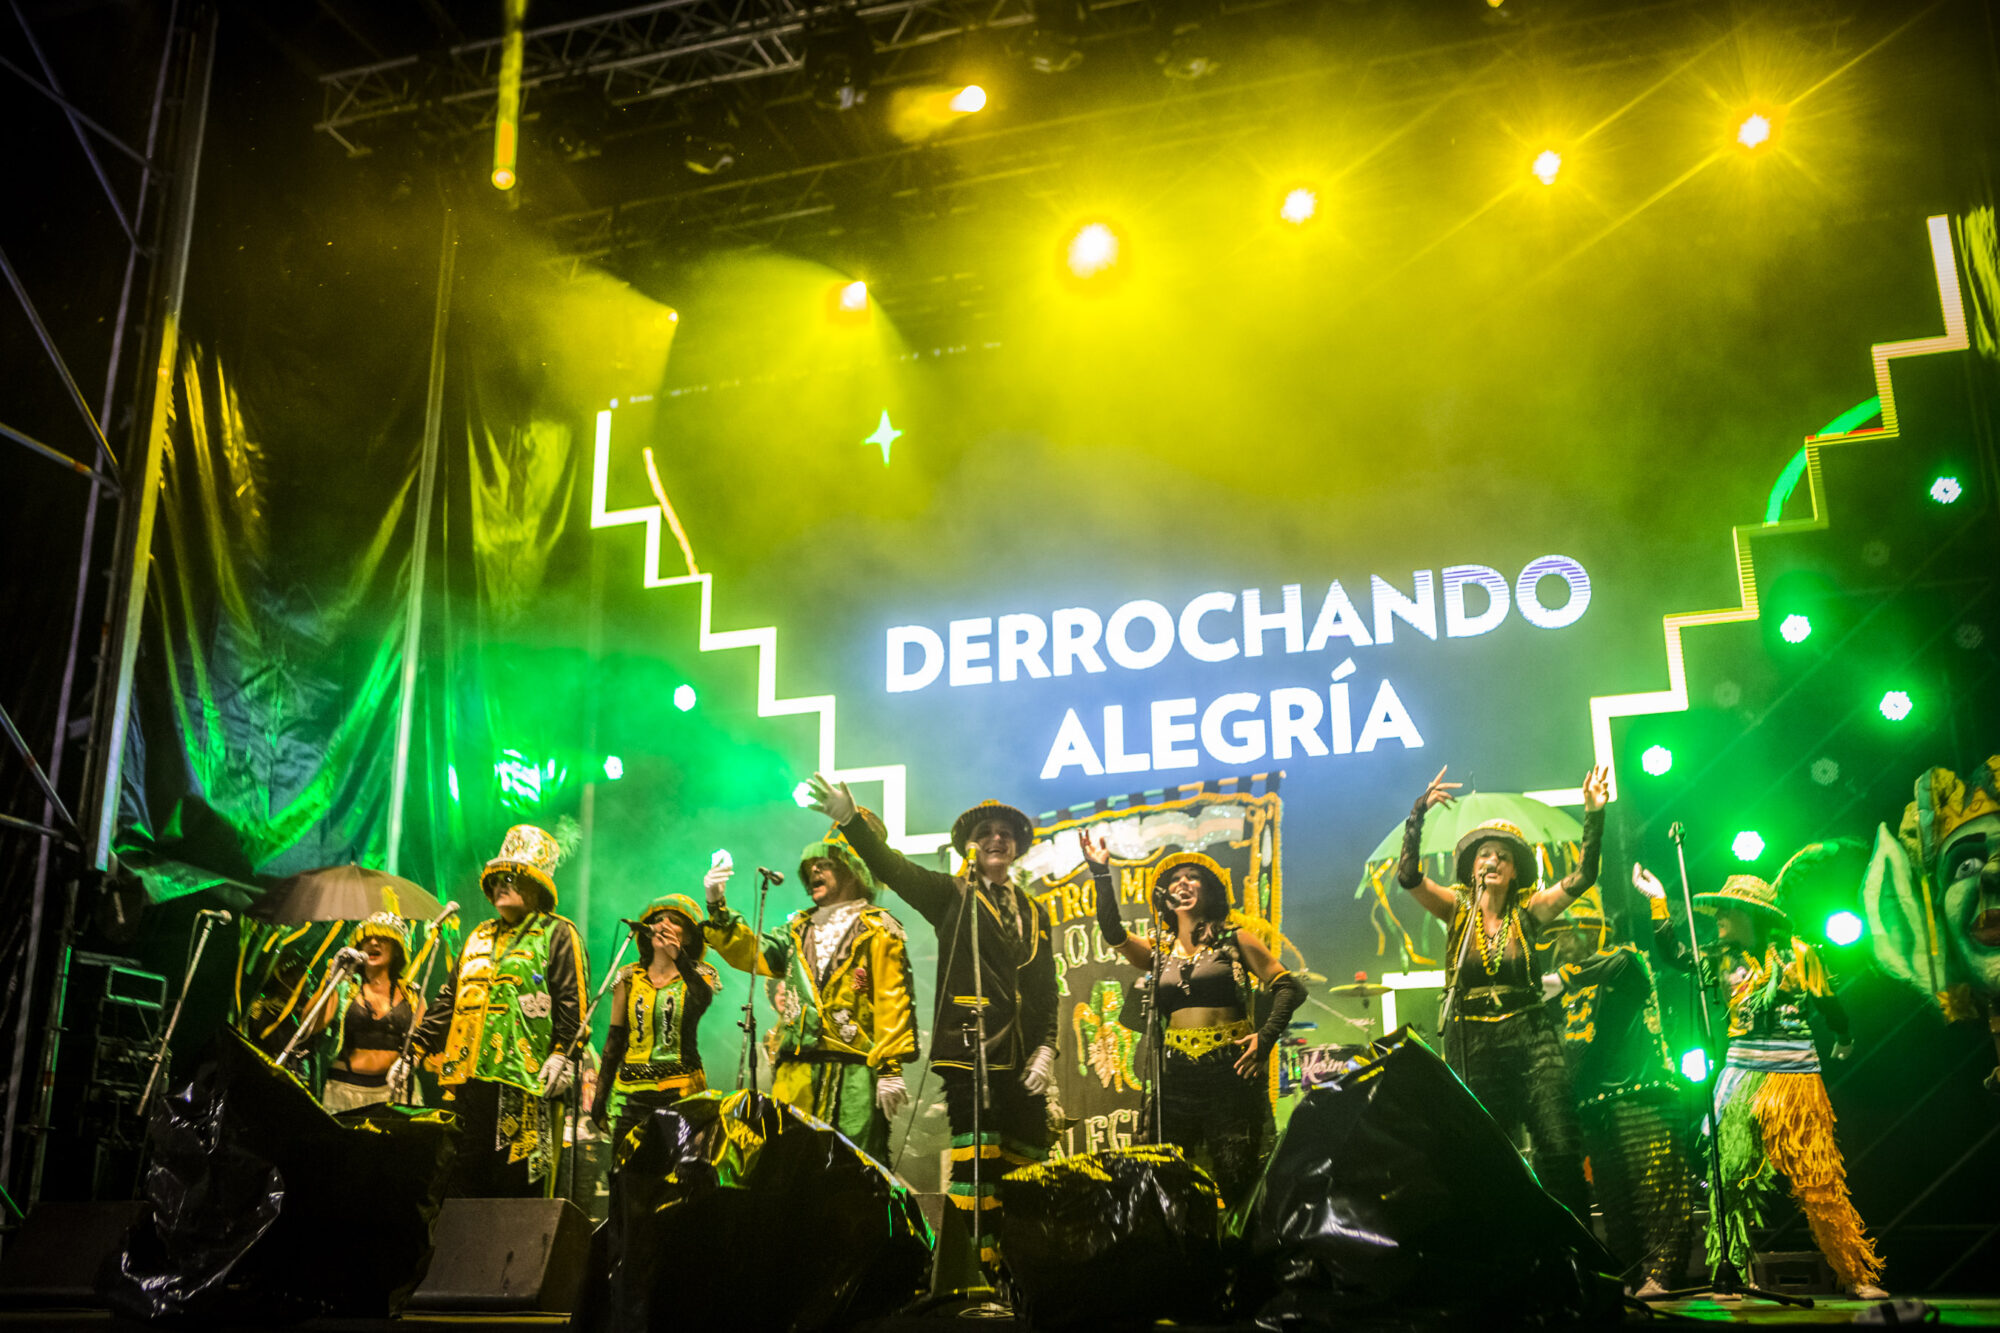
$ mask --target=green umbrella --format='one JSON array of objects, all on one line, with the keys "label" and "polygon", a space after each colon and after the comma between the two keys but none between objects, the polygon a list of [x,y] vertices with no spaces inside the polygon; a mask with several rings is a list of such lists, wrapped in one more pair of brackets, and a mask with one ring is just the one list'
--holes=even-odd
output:
[{"label": "green umbrella", "polygon": [[[1459,797],[1452,805],[1434,807],[1426,814],[1420,850],[1435,881],[1449,885],[1455,878],[1455,869],[1450,863],[1460,837],[1475,827],[1498,819],[1518,826],[1529,843],[1542,847],[1551,865],[1563,859],[1557,852],[1566,845],[1581,840],[1581,822],[1565,811],[1521,794],[1475,792]],[[1373,885],[1378,868],[1400,857],[1404,830],[1400,823],[1381,841],[1368,859],[1368,869],[1356,892],[1357,899]]]}]

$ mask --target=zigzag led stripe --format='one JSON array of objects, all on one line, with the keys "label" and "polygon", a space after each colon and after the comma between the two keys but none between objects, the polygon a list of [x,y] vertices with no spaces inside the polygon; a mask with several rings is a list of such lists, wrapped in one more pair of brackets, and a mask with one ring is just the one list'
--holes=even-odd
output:
[{"label": "zigzag led stripe", "polygon": [[[1824,446],[1899,438],[1900,430],[1889,362],[1895,359],[1968,349],[1969,341],[1948,217],[1939,214],[1926,219],[1945,331],[1941,336],[1872,345],[1871,354],[1882,419],[1882,426],[1805,439],[1806,477],[1813,508],[1810,518],[1736,525],[1731,531],[1739,588],[1739,605],[1725,609],[1667,614],[1663,619],[1669,687],[1665,690],[1593,697],[1590,701],[1594,762],[1611,768],[1614,800],[1618,790],[1611,735],[1610,719],[1682,711],[1689,708],[1682,641],[1683,627],[1755,621],[1761,615],[1750,539],[1757,537],[1826,529],[1831,519],[1823,503],[1820,450]],[[1556,805],[1582,804],[1580,787],[1527,793],[1531,797]]]},{"label": "zigzag led stripe", "polygon": [[759,717],[818,714],[817,770],[844,782],[881,782],[881,813],[892,846],[911,853],[930,853],[949,840],[946,832],[910,834],[906,830],[906,765],[841,768],[836,764],[836,695],[780,699],[776,692],[777,630],[775,626],[723,631],[712,629],[712,574],[695,574],[663,578],[660,571],[662,512],[658,503],[608,512],[606,506],[611,410],[597,413],[593,468],[591,523],[593,529],[640,523],[645,528],[644,585],[647,589],[700,585],[700,652],[753,648],[758,652],[757,704]]}]

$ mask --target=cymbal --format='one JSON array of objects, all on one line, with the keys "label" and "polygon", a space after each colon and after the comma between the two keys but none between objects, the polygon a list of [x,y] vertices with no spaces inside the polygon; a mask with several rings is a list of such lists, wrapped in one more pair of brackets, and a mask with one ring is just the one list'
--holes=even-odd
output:
[{"label": "cymbal", "polygon": [[1328,993],[1336,996],[1366,998],[1388,994],[1393,988],[1378,983],[1364,982],[1353,982],[1328,987]]}]

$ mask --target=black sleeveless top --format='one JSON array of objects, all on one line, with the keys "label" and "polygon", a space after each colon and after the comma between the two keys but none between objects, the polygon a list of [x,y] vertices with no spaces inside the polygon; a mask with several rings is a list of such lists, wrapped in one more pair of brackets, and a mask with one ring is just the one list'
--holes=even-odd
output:
[{"label": "black sleeveless top", "polygon": [[346,1050],[400,1050],[413,1021],[413,1012],[406,991],[384,1016],[378,1018],[369,1009],[358,989],[345,1017],[344,1032]]},{"label": "black sleeveless top", "polygon": [[1211,945],[1201,948],[1193,959],[1174,955],[1170,942],[1162,941],[1164,952],[1160,966],[1159,1013],[1170,1014],[1182,1008],[1221,1008],[1247,1011],[1243,991],[1243,970],[1242,956],[1234,930],[1224,930]]}]

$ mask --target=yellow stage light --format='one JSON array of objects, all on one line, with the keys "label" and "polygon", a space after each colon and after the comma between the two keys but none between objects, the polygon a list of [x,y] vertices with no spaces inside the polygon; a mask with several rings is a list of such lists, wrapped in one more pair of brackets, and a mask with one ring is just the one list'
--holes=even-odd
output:
[{"label": "yellow stage light", "polygon": [[512,189],[517,182],[517,178],[513,170],[503,166],[495,169],[492,174],[492,183],[496,189],[504,191]]},{"label": "yellow stage light", "polygon": [[1531,173],[1545,185],[1553,185],[1561,171],[1563,160],[1561,155],[1552,149],[1546,149],[1535,158],[1531,165]]},{"label": "yellow stage light", "polygon": [[840,287],[838,299],[839,307],[845,312],[858,313],[868,309],[868,290],[865,282],[857,280]]},{"label": "yellow stage light", "polygon": [[1753,150],[1767,143],[1771,136],[1771,125],[1768,117],[1753,112],[1740,123],[1736,136],[1736,141],[1747,149]]},{"label": "yellow stage light", "polygon": [[1096,277],[1117,264],[1121,250],[1121,242],[1116,232],[1106,223],[1092,222],[1079,227],[1067,243],[1065,255],[1069,270],[1076,278],[1087,280]]},{"label": "yellow stage light", "polygon": [[1285,196],[1278,212],[1282,220],[1295,226],[1302,226],[1316,216],[1318,199],[1315,190],[1302,186],[1290,190]]},{"label": "yellow stage light", "polygon": [[963,114],[970,114],[983,110],[987,103],[987,94],[978,84],[968,84],[952,96],[948,104],[951,110]]}]

